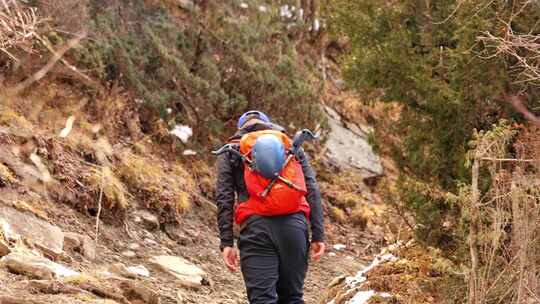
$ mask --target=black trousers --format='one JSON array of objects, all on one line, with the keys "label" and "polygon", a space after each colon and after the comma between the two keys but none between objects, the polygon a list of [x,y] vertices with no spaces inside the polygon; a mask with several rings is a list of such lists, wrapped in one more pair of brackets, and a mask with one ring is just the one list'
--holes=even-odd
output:
[{"label": "black trousers", "polygon": [[304,282],[308,266],[309,238],[307,221],[303,213],[289,215],[272,217],[250,217],[240,233],[239,245],[242,271],[247,291],[249,302],[253,304],[303,304],[303,292]]}]

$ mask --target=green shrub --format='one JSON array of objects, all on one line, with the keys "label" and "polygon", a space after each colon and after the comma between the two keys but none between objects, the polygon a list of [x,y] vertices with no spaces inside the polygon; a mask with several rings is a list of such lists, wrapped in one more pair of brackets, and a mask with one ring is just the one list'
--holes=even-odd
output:
[{"label": "green shrub", "polygon": [[[138,98],[144,100],[144,105],[172,125],[179,123],[188,124],[196,130],[195,139],[202,145],[216,145],[234,130],[233,120],[246,110],[257,109],[268,112],[271,117],[287,127],[315,127],[322,119],[316,87],[317,78],[312,80],[310,69],[296,51],[295,46],[288,38],[286,24],[276,17],[277,10],[271,14],[247,13],[243,16],[226,3],[214,3],[211,10],[204,12],[198,10],[188,13],[185,19],[179,20],[168,5],[151,5],[132,0],[122,6],[122,15],[116,7],[119,1],[112,1],[109,7],[93,8],[92,36],[84,47],[77,49],[73,56],[105,84],[119,82]],[[171,114],[167,113],[167,108],[172,110]]]}]

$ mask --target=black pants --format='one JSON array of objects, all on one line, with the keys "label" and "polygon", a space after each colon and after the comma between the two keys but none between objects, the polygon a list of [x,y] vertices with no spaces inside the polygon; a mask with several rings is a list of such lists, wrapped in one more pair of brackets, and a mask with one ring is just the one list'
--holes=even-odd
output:
[{"label": "black pants", "polygon": [[261,217],[249,218],[248,222],[241,232],[239,242],[241,266],[250,304],[303,304],[303,287],[308,265],[309,238],[307,221],[303,214],[298,213],[290,215],[273,217]]}]

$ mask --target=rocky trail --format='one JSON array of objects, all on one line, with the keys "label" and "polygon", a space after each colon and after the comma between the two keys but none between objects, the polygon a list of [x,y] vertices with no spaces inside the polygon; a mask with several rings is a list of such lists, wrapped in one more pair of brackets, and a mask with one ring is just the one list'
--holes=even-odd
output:
[{"label": "rocky trail", "polygon": [[[222,263],[216,246],[218,242],[215,230],[196,217],[207,216],[203,213],[186,216],[181,229],[177,228],[157,230],[157,219],[152,214],[142,211],[135,214],[132,221],[119,228],[102,224],[97,247],[92,239],[92,233],[81,233],[94,225],[92,220],[68,208],[55,209],[50,214],[61,227],[51,225],[29,212],[3,207],[0,212],[4,234],[10,240],[20,239],[15,241],[2,261],[5,267],[0,268],[2,283],[0,287],[0,303],[105,303],[105,300],[128,303],[246,303],[241,274],[228,272]],[[320,303],[324,297],[327,286],[334,278],[346,274],[352,274],[363,265],[361,261],[369,260],[372,254],[369,236],[353,231],[344,234],[342,230],[337,238],[332,232],[328,252],[321,262],[311,264],[306,286],[306,303]],[[165,259],[160,267],[159,257]],[[20,222],[24,222],[25,226],[16,226]],[[50,267],[43,265],[56,263]]]},{"label": "rocky trail", "polygon": [[[20,155],[13,153],[11,159],[4,155],[2,161],[7,164],[0,178],[5,184],[0,189],[0,304],[61,303],[205,303],[247,303],[241,274],[229,272],[223,264],[218,249],[218,232],[215,222],[216,210],[213,204],[197,192],[189,195],[197,201],[192,208],[173,221],[164,221],[163,214],[153,212],[140,203],[131,204],[128,210],[118,213],[105,210],[101,217],[99,209],[90,208],[83,212],[79,208],[50,199],[38,199],[58,192],[57,188],[42,193],[38,185],[25,183],[24,174],[30,167],[38,178],[47,168],[26,164],[20,160]],[[325,205],[328,252],[319,263],[311,263],[305,287],[305,303],[319,303],[328,298],[328,286],[337,277],[352,275],[368,263],[387,241],[385,229],[376,219],[376,212],[362,214],[361,227],[338,222],[342,209]],[[316,164],[342,172],[345,182],[350,176],[344,173],[355,167],[362,176],[359,180],[373,179],[383,173],[378,157],[371,150],[358,126],[354,125],[354,133],[337,113],[332,113],[333,122],[329,140]],[[334,201],[355,202],[362,199],[372,203],[372,208],[378,205],[376,194],[372,193],[369,187],[354,179],[350,186],[353,192],[347,192],[334,183],[322,178],[321,185],[324,194]],[[138,186],[145,190],[148,182],[160,192],[152,195],[165,195],[169,189],[163,184],[171,179],[161,171],[157,175],[159,183],[144,179]],[[114,184],[95,187],[95,195],[102,191],[108,203],[118,187],[115,180],[102,175],[99,180]],[[67,165],[80,162],[79,157],[60,150],[63,162],[56,164],[55,170],[65,170]],[[166,163],[136,158],[142,163],[129,163],[142,167],[136,174],[139,179],[150,170],[143,162],[166,169]],[[68,185],[82,186],[75,173],[64,177],[63,191],[69,190]],[[357,157],[370,159],[367,163],[359,162],[340,152],[353,149],[363,149]],[[12,141],[4,141],[4,151],[17,151],[18,145]],[[346,148],[335,149],[332,145],[340,145]],[[211,178],[206,185],[214,183]],[[75,193],[82,198],[83,193]],[[191,184],[189,177],[185,182]],[[180,186],[177,191],[185,189]]]},{"label": "rocky trail", "polygon": [[[52,139],[50,133],[42,132],[35,138],[53,141],[52,147],[37,141],[42,157],[35,155],[29,164],[18,151],[21,147],[11,129],[7,129],[0,141],[2,151],[0,179],[4,184],[0,188],[0,304],[61,303],[216,303],[247,303],[241,274],[229,272],[223,264],[218,249],[218,236],[215,207],[200,189],[213,188],[212,168],[202,173],[171,166],[166,161],[141,157],[122,149],[117,154],[121,164],[126,163],[131,171],[118,171],[136,196],[140,190],[146,196],[141,199],[157,197],[161,201],[178,197],[182,203],[184,191],[190,191],[187,197],[195,202],[189,210],[171,221],[168,213],[150,208],[127,193],[113,171],[104,170],[92,180],[83,174],[89,167],[91,176],[97,172],[60,140]],[[384,173],[379,159],[367,142],[367,129],[349,121],[335,111],[327,109],[331,123],[326,144],[313,162],[321,175],[321,187],[326,199],[342,205],[339,209],[325,202],[326,226],[328,251],[320,262],[310,264],[305,290],[305,303],[321,303],[328,298],[328,286],[337,277],[352,275],[368,263],[387,241],[387,233],[377,218],[381,212],[380,199],[367,184]],[[349,208],[359,201],[368,202],[355,219],[359,220],[360,226],[341,221],[348,213],[355,214]],[[105,205],[101,215],[95,201],[85,202],[87,190],[98,199],[102,191]],[[106,209],[111,203],[129,201],[129,208],[120,212]],[[44,190],[39,181],[44,176],[63,182]],[[71,201],[75,196],[81,200],[74,205],[58,203],[67,197]],[[103,148],[98,145],[91,148],[95,155],[101,155]],[[67,133],[67,140],[80,135]],[[202,184],[194,188],[195,180]],[[47,166],[42,163],[48,155]]]}]

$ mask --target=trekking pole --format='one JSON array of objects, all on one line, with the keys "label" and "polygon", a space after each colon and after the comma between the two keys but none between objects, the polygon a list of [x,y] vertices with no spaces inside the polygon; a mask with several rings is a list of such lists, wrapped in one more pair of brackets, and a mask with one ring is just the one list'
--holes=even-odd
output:
[{"label": "trekking pole", "polygon": [[227,152],[231,152],[241,158],[242,160],[250,165],[252,165],[252,160],[251,160],[244,155],[239,151],[236,149],[236,145],[230,144],[226,144],[219,149],[211,152],[215,155],[220,155]]}]

